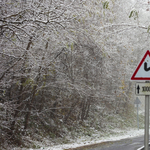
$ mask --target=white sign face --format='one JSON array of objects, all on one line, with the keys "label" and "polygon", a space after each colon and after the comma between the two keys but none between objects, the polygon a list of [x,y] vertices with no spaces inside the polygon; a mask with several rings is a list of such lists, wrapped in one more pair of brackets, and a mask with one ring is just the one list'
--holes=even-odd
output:
[{"label": "white sign face", "polygon": [[140,83],[136,83],[135,90],[135,94],[139,96],[141,96],[150,95],[150,83],[144,83],[138,82]]},{"label": "white sign face", "polygon": [[143,62],[136,75],[135,74],[135,78],[144,77],[145,78],[146,77],[150,77],[150,58],[148,54],[147,56]]},{"label": "white sign face", "polygon": [[131,78],[131,80],[150,80],[150,51],[148,50],[145,54],[138,66],[135,71]]}]

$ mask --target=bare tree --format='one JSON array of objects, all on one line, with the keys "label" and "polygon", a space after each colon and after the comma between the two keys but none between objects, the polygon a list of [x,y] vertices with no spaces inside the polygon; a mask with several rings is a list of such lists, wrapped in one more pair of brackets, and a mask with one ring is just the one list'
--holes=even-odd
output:
[{"label": "bare tree", "polygon": [[[2,120],[1,129],[5,136],[1,138],[3,142],[8,137],[13,141],[18,144],[22,143],[20,135],[25,135],[32,132],[41,133],[46,133],[49,135],[62,136],[63,132],[61,127],[65,125],[68,127],[69,125],[83,123],[86,119],[90,125],[96,127],[98,123],[102,129],[106,125],[107,119],[112,115],[120,115],[127,114],[129,106],[133,100],[132,84],[130,81],[131,72],[136,64],[132,63],[141,55],[140,48],[145,49],[141,45],[146,39],[147,46],[149,27],[144,26],[136,10],[129,10],[132,5],[128,0],[125,5],[123,1],[115,1],[111,0],[105,1],[89,0],[85,1],[81,0],[76,1],[62,0],[23,0],[8,0],[0,2],[0,48],[0,102],[2,109],[0,109],[0,120]],[[135,34],[142,35],[143,39],[135,38]]]}]

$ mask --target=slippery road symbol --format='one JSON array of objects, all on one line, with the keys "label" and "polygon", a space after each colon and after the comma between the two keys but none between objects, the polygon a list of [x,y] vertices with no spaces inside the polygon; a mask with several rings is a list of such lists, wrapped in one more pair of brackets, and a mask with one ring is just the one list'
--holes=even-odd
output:
[{"label": "slippery road symbol", "polygon": [[147,62],[145,62],[144,65],[144,69],[145,71],[149,71],[150,70],[150,66],[148,69],[147,64]]}]

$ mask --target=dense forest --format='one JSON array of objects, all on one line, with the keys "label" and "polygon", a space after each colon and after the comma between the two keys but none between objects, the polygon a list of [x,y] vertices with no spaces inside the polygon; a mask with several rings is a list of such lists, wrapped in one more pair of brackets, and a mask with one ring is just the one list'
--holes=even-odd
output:
[{"label": "dense forest", "polygon": [[135,96],[134,89],[134,82],[131,82],[130,78],[137,64],[146,51],[150,47],[149,36],[150,25],[149,22],[150,17],[149,8],[150,2],[139,0],[49,0],[0,0],[0,123],[0,145],[3,149],[8,145],[24,145],[24,141],[23,137],[28,136],[38,135],[42,137],[49,136],[50,138],[63,137],[70,131],[76,131],[82,128],[87,129],[92,128],[103,131],[112,127],[132,126],[134,115],[134,106],[133,104]]}]

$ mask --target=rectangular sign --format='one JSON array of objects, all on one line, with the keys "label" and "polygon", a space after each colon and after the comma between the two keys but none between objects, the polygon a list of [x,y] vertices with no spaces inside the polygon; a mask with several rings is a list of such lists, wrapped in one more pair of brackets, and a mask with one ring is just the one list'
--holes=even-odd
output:
[{"label": "rectangular sign", "polygon": [[137,82],[135,88],[135,94],[139,96],[141,96],[150,95],[150,83],[145,83]]}]

